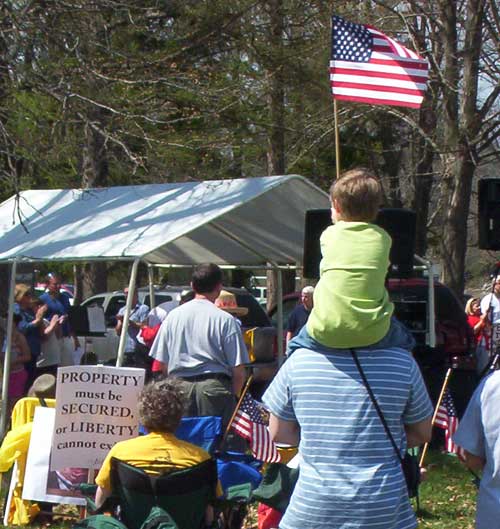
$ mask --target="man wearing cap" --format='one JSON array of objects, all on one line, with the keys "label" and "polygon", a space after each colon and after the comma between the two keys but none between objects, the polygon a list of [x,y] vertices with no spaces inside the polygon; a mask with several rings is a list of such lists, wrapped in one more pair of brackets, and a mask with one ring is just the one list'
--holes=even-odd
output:
[{"label": "man wearing cap", "polygon": [[301,303],[296,306],[289,316],[286,337],[286,344],[299,332],[306,323],[313,307],[313,299],[314,287],[310,286],[305,286],[301,292]]},{"label": "man wearing cap", "polygon": [[192,278],[191,286],[195,293],[195,299],[171,311],[163,322],[152,346],[150,355],[164,365],[164,372],[182,379],[184,390],[188,399],[187,416],[221,416],[224,425],[229,422],[236,401],[235,396],[239,394],[244,383],[245,371],[244,364],[249,361],[240,326],[232,315],[218,308],[214,304],[222,289],[222,271],[216,264],[201,264],[195,268]]}]

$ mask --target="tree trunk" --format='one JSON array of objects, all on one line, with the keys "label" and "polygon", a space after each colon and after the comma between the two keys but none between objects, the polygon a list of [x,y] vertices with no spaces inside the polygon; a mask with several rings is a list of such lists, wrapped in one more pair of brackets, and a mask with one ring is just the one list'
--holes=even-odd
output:
[{"label": "tree trunk", "polygon": [[[274,270],[268,270],[267,273],[267,310],[269,310],[277,304],[277,272]],[[294,292],[295,290],[295,270],[282,270],[282,291],[283,295]]]},{"label": "tree trunk", "polygon": [[[414,195],[412,204],[412,208],[416,214],[416,246],[415,250],[417,255],[425,256],[427,251],[427,241],[429,210],[432,189],[434,180],[433,175],[433,165],[435,153],[433,148],[430,143],[420,136],[418,143],[416,156],[417,162],[414,178]],[[422,105],[420,113],[419,124],[423,131],[430,137],[434,136],[436,124],[435,101],[432,96],[428,91]]]},{"label": "tree trunk", "polygon": [[454,171],[454,175],[449,177],[454,184],[449,203],[446,210],[441,243],[442,273],[442,279],[460,298],[463,294],[465,283],[465,264],[467,236],[467,222],[469,213],[472,184],[475,169],[475,165],[471,156],[469,146],[463,141],[452,166],[448,171]]},{"label": "tree trunk", "polygon": [[[461,297],[463,293],[465,281],[465,260],[467,245],[467,226],[473,177],[477,161],[476,146],[473,142],[482,124],[478,116],[477,102],[478,96],[479,62],[482,45],[482,34],[484,19],[484,0],[470,0],[466,5],[467,13],[463,53],[463,73],[459,80],[457,45],[456,14],[456,5],[443,0],[441,5],[445,22],[444,36],[445,67],[444,76],[447,82],[447,87],[444,91],[445,115],[444,135],[445,139],[444,170],[445,209],[443,231],[441,242],[442,276],[445,283]],[[462,99],[459,100],[459,85],[462,85]]]},{"label": "tree trunk", "polygon": [[283,37],[284,27],[283,4],[282,0],[270,0],[268,4],[270,12],[270,49],[271,59],[268,71],[270,77],[269,98],[270,124],[268,155],[268,173],[271,175],[282,175],[286,173],[285,160],[285,79],[283,68]]},{"label": "tree trunk", "polygon": [[[82,189],[106,186],[109,172],[106,147],[103,136],[91,126],[91,120],[94,119],[98,122],[104,121],[105,117],[104,111],[98,110],[89,117],[89,121],[84,125],[84,142],[82,156]],[[92,262],[75,266],[75,283],[77,287],[77,298],[74,302],[80,302],[90,296],[98,293],[107,291],[107,264],[104,262]]]}]

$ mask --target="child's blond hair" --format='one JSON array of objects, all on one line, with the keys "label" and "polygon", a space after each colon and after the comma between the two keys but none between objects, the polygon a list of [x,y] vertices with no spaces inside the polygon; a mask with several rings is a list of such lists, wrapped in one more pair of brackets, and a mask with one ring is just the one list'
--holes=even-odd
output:
[{"label": "child's blond hair", "polygon": [[383,193],[381,185],[379,181],[371,171],[363,167],[359,167],[345,172],[338,180],[334,181],[330,189],[330,195],[332,203],[336,202],[341,215],[342,220],[349,221],[370,222],[374,221],[376,217],[383,200]]}]

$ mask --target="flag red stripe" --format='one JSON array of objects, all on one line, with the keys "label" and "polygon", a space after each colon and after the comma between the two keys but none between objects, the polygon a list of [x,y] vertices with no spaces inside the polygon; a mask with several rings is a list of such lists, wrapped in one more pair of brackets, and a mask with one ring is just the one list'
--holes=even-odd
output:
[{"label": "flag red stripe", "polygon": [[422,77],[408,74],[400,73],[394,73],[378,71],[371,71],[359,70],[337,67],[330,67],[330,74],[335,75],[333,74],[354,75],[364,77],[371,77],[387,79],[392,79],[406,81],[411,81],[417,83],[421,83],[425,84],[427,77]]},{"label": "flag red stripe", "polygon": [[368,61],[370,65],[371,64],[383,65],[394,66],[399,66],[406,69],[410,68],[415,69],[426,71],[428,70],[428,66],[426,61],[417,59],[407,58],[407,59],[399,57],[395,58],[388,57],[384,58],[379,58],[373,57]]},{"label": "flag red stripe", "polygon": [[421,103],[416,103],[405,101],[401,101],[389,99],[378,99],[366,97],[360,97],[343,95],[339,95],[333,94],[333,98],[339,100],[357,102],[368,103],[366,104],[384,105],[399,106],[415,108],[420,108]]},{"label": "flag red stripe", "polygon": [[332,89],[339,87],[361,89],[367,90],[375,92],[387,92],[403,94],[414,95],[424,95],[424,91],[416,88],[414,89],[387,86],[383,85],[376,85],[356,83],[340,81],[331,82]]}]

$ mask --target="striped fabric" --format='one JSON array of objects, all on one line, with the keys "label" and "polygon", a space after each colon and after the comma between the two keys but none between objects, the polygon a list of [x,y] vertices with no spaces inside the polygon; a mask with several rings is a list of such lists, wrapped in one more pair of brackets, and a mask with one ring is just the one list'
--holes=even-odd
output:
[{"label": "striped fabric", "polygon": [[[411,529],[416,527],[416,520],[407,496],[405,483],[399,463],[349,352],[345,350],[331,350],[328,354],[299,348],[285,363],[264,396],[264,402],[271,412],[280,419],[297,421],[301,427],[300,460],[300,476],[290,504],[280,525],[280,529]],[[408,352],[396,348],[385,350],[358,350],[359,359],[371,387],[379,403],[396,442],[404,454],[406,442],[403,431],[403,423],[419,422],[431,416],[433,410],[418,367]]]},{"label": "striped fabric", "polygon": [[428,71],[429,67],[427,61],[414,52],[372,27],[349,22],[337,16],[332,16],[332,57],[330,63],[330,77],[333,99],[375,104],[420,108],[427,87]]}]

